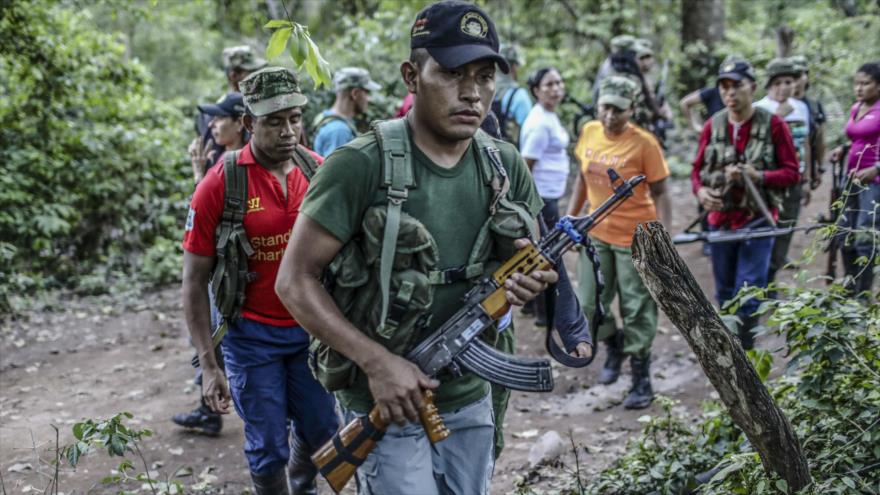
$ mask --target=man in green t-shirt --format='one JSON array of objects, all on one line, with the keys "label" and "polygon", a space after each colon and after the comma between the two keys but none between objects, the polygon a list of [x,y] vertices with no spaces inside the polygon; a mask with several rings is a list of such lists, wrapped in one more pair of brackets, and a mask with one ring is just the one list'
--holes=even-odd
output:
[{"label": "man in green t-shirt", "polygon": [[[375,131],[359,137],[336,150],[319,169],[310,186],[284,256],[276,287],[279,297],[311,334],[357,367],[354,379],[336,393],[347,422],[368,412],[375,403],[383,417],[395,422],[358,470],[360,493],[403,494],[467,493],[478,494],[489,492],[493,461],[494,424],[488,383],[467,371],[457,377],[445,372],[431,379],[417,367],[352,324],[320,282],[325,269],[348,242],[363,242],[365,214],[372,207],[386,208],[390,193],[383,187],[384,167]],[[406,87],[415,96],[412,109],[405,118],[414,186],[407,191],[402,209],[428,231],[436,244],[437,266],[443,270],[468,265],[472,249],[488,218],[493,192],[480,168],[481,153],[473,138],[489,109],[494,94],[496,65],[507,72],[507,61],[498,54],[498,40],[493,23],[478,6],[461,2],[445,1],[428,6],[418,14],[411,30],[411,55],[399,68]],[[512,145],[495,140],[509,184],[506,199],[521,206],[532,223],[543,205],[523,161]],[[409,348],[433,331],[461,307],[461,298],[478,278],[463,278],[436,284],[429,310],[430,317]],[[559,278],[555,271],[537,271],[529,276],[516,275],[505,286],[508,303],[521,306]],[[451,436],[431,446],[417,418],[425,389],[434,389],[435,402]],[[527,241],[519,238],[513,245],[523,247]]]}]

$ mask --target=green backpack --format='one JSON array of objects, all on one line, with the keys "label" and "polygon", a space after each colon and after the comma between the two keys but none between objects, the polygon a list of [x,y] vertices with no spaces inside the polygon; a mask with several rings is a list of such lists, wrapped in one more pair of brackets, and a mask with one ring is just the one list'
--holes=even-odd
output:
[{"label": "green backpack", "polygon": [[[478,160],[484,182],[492,191],[488,218],[477,237],[466,265],[444,269],[437,267],[439,257],[436,242],[422,223],[402,210],[410,190],[415,187],[410,139],[404,118],[375,123],[373,127],[382,157],[382,188],[386,190],[387,203],[366,209],[359,234],[344,246],[328,268],[324,278],[325,286],[342,313],[357,328],[395,354],[402,355],[413,347],[431,322],[431,308],[435,286],[465,280],[475,280],[489,274],[515,252],[513,239],[535,235],[533,219],[524,205],[511,201],[508,197],[510,182],[495,141],[479,129],[474,137],[479,152]],[[355,381],[358,371],[354,363],[319,340],[312,338],[309,363],[314,375],[329,392],[347,388]],[[498,333],[486,332],[488,342],[494,344]]]},{"label": "green backpack", "polygon": [[[233,151],[224,153],[224,171],[225,189],[224,206],[220,222],[216,230],[216,260],[210,281],[210,285],[216,306],[225,321],[238,318],[244,303],[246,285],[254,279],[255,274],[248,271],[248,259],[255,252],[246,235],[243,222],[247,207],[247,194],[248,188],[247,167],[241,167],[236,164],[241,151]],[[310,182],[318,166],[314,158],[301,146],[297,146],[293,159],[295,164]],[[215,345],[222,339],[222,334],[214,337]]]}]

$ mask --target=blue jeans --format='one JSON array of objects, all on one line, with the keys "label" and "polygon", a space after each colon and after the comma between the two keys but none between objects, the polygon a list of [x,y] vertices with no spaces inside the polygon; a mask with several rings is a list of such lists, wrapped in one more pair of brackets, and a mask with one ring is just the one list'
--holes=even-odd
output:
[{"label": "blue jeans", "polygon": [[[746,285],[757,287],[766,287],[768,282],[768,270],[774,241],[773,237],[761,239],[755,239],[737,242],[719,243],[711,244],[711,255],[716,292],[716,299],[721,306],[733,297],[740,289]],[[757,310],[761,302],[757,299],[751,299],[742,305],[736,313],[739,317],[749,316]],[[710,226],[710,230],[718,230],[718,227]]]},{"label": "blue jeans", "polygon": [[[492,473],[494,466],[494,426],[491,396],[487,395],[481,399],[452,412],[441,414],[442,420],[452,435],[442,441],[432,445],[428,439],[420,423],[409,423],[402,427],[392,423],[381,440],[357,470],[358,494],[363,495],[485,495],[489,493]],[[345,421],[350,422],[362,414],[344,410]]]},{"label": "blue jeans", "polygon": [[245,452],[251,473],[257,475],[269,475],[284,467],[290,456],[288,426],[292,420],[295,434],[313,451],[332,437],[339,425],[333,397],[315,379],[307,366],[309,335],[300,327],[276,327],[244,318],[229,323],[228,332],[222,343],[226,372],[235,409],[244,422],[245,438]]},{"label": "blue jeans", "polygon": [[[880,227],[880,221],[877,217],[880,213],[880,184],[874,183],[860,185],[852,185],[848,194],[844,196],[845,205],[844,210],[838,221],[838,227],[846,230],[838,234],[841,238],[841,255],[844,265],[845,275],[852,277],[847,286],[856,294],[866,291],[873,291],[874,279],[873,269],[877,254],[875,245]],[[857,259],[865,257],[869,260],[867,265],[858,264]],[[848,232],[854,229],[858,232]]]}]

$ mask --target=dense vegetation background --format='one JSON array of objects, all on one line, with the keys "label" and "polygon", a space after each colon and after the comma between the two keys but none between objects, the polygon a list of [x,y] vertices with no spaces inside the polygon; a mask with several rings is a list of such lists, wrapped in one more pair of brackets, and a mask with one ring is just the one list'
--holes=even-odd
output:
[{"label": "dense vegetation background", "polygon": [[[192,119],[196,103],[216,100],[226,89],[219,55],[225,46],[248,43],[262,51],[271,32],[262,27],[269,18],[290,18],[307,26],[333,69],[348,65],[366,65],[383,87],[374,97],[367,120],[392,115],[404,94],[396,67],[407,54],[409,22],[426,1],[378,0],[267,0],[263,2],[247,0],[12,0],[0,11],[0,112],[3,173],[0,177],[0,313],[13,312],[29,299],[21,297],[46,288],[65,288],[84,293],[124,290],[175,281],[179,275],[181,224],[192,186],[185,147],[193,135]],[[480,2],[495,19],[504,42],[516,42],[525,49],[526,71],[548,63],[557,66],[565,77],[569,92],[582,101],[590,101],[592,75],[607,54],[609,38],[627,32],[652,39],[660,62],[669,61],[671,101],[709,81],[719,60],[729,53],[745,54],[760,69],[778,51],[778,31],[789,28],[794,34],[789,52],[808,55],[812,65],[813,94],[823,101],[831,117],[829,136],[839,140],[842,119],[852,100],[851,77],[859,63],[880,59],[880,3],[868,0],[841,0],[741,2],[674,0],[647,2],[640,0],[486,0]],[[318,111],[333,98],[326,88],[312,94],[309,115]],[[669,161],[686,166],[693,146],[679,146]],[[694,19],[694,8],[715,8],[715,16]],[[675,139],[686,144],[694,137],[682,131]],[[286,53],[273,62],[291,65]],[[694,40],[701,29],[710,32]],[[576,109],[563,110],[569,118]]]}]

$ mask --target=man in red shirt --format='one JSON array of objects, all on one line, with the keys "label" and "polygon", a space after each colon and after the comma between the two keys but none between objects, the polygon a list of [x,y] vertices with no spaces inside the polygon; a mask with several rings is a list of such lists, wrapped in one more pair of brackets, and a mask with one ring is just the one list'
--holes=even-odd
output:
[{"label": "man in red shirt", "polygon": [[[754,72],[749,62],[738,60],[722,65],[717,82],[725,108],[714,115],[704,126],[691,176],[693,190],[703,208],[707,211],[710,230],[734,230],[756,226],[767,221],[760,212],[757,200],[747,194],[743,174],[754,184],[774,220],[778,217],[781,191],[799,182],[798,161],[790,132],[782,119],[762,109],[752,107],[752,99],[756,86]],[[711,244],[711,252],[717,299],[721,306],[730,299],[745,285],[763,287],[767,286],[767,275],[774,238]],[[749,349],[755,344],[751,330],[757,323],[756,311],[760,301],[753,299],[743,304],[736,313],[740,320],[739,335],[744,348]]]},{"label": "man in red shirt", "polygon": [[[290,463],[289,480],[293,493],[314,493],[315,468],[308,457],[334,434],[338,426],[334,400],[313,377],[307,365],[309,337],[275,295],[274,286],[282,256],[308,186],[308,180],[295,161],[302,160],[297,149],[297,131],[307,99],[300,91],[296,77],[290,70],[275,67],[261,70],[240,82],[247,111],[242,121],[253,137],[230,164],[247,168],[247,207],[243,220],[244,234],[254,251],[247,261],[248,281],[239,317],[228,320],[228,331],[222,342],[226,376],[216,360],[211,337],[208,298],[205,288],[217,258],[215,236],[223,214],[226,188],[223,159],[210,170],[198,186],[192,200],[184,238],[183,303],[187,323],[203,369],[202,393],[207,405],[218,414],[229,414],[230,398],[245,426],[245,452],[257,494],[289,494],[285,466]],[[294,427],[292,442],[288,445],[288,425],[291,419]]]}]

